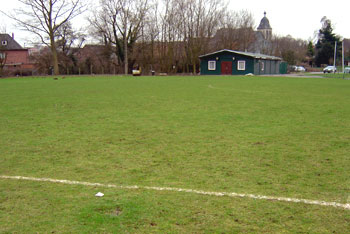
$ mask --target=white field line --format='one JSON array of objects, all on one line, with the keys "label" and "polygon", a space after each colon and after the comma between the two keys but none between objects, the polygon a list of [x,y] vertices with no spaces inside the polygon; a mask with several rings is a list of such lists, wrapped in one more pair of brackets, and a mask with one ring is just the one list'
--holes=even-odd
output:
[{"label": "white field line", "polygon": [[181,192],[197,194],[201,195],[205,195],[221,197],[225,196],[230,197],[248,198],[260,200],[275,201],[308,204],[312,205],[325,206],[345,209],[350,211],[350,203],[345,203],[330,202],[315,200],[302,199],[282,197],[267,196],[250,194],[235,193],[223,192],[211,192],[199,190],[188,189],[180,188],[162,187],[140,186],[135,185],[133,186],[129,186],[109,184],[94,183],[77,181],[64,180],[60,180],[48,178],[40,178],[17,176],[12,176],[0,175],[0,179],[24,180],[31,181],[47,182],[74,185],[79,185],[95,187],[99,187],[135,190],[139,189],[148,190],[164,191]]}]

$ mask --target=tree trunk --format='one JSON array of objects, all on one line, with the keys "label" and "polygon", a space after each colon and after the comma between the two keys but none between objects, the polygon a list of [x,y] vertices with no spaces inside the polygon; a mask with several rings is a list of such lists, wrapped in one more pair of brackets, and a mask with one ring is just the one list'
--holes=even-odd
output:
[{"label": "tree trunk", "polygon": [[127,39],[128,41],[127,37],[125,37],[124,42],[124,67],[125,75],[128,75],[128,47],[127,45],[128,43]]},{"label": "tree trunk", "polygon": [[0,75],[1,77],[3,72],[7,59],[7,54],[6,52],[0,51]]},{"label": "tree trunk", "polygon": [[128,37],[127,32],[128,34],[127,29],[127,21],[128,19],[126,14],[125,13],[124,24],[124,65],[125,75],[128,75]]},{"label": "tree trunk", "polygon": [[52,35],[51,42],[51,50],[53,62],[54,71],[54,75],[59,75],[59,69],[58,60],[58,56],[55,42],[53,38],[53,37]]}]

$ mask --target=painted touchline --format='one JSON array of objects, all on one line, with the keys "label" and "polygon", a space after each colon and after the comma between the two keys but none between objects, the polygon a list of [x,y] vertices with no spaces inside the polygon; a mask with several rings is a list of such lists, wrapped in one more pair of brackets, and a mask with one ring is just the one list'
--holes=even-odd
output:
[{"label": "painted touchline", "polygon": [[266,196],[262,195],[246,194],[239,193],[219,192],[213,192],[198,190],[180,188],[164,187],[142,186],[136,186],[138,185],[130,186],[107,184],[95,183],[76,181],[66,180],[62,180],[47,178],[24,177],[22,176],[11,176],[1,175],[0,179],[5,179],[22,180],[33,181],[46,182],[66,184],[73,185],[80,185],[98,187],[112,188],[125,189],[140,189],[149,190],[164,191],[183,192],[203,195],[207,195],[221,197],[223,196],[232,197],[248,198],[260,200],[275,201],[308,204],[312,205],[325,206],[345,209],[350,211],[350,203],[345,203],[329,202],[316,200],[302,199],[282,197]]}]

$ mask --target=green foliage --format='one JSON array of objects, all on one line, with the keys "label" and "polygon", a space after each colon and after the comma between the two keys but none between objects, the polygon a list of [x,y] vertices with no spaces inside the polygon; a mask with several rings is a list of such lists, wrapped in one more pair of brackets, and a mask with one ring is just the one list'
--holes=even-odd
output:
[{"label": "green foliage", "polygon": [[307,56],[311,58],[313,58],[315,54],[315,51],[314,46],[312,42],[313,41],[309,41],[307,49]]},{"label": "green foliage", "polygon": [[335,42],[337,43],[337,57],[340,57],[341,55],[342,48],[341,47],[340,37],[334,34],[333,32],[333,28],[330,20],[324,17],[322,20],[323,25],[322,26],[322,27],[319,31],[319,37],[318,41],[316,45],[316,53],[315,62],[318,67],[322,64],[330,64],[331,60],[334,60],[334,56]]},{"label": "green foliage", "polygon": [[[17,79],[0,79],[0,174],[50,178],[128,185],[177,187],[210,191],[221,191],[313,199],[346,203],[349,197],[350,107],[350,81],[339,79],[305,79],[270,77],[95,77],[68,77],[56,80],[49,78]],[[25,181],[0,180],[0,233],[206,233],[310,233],[347,233],[350,229],[350,211],[319,206],[238,198],[216,197],[161,191],[110,189]],[[102,198],[93,197],[99,190],[106,195]]]}]

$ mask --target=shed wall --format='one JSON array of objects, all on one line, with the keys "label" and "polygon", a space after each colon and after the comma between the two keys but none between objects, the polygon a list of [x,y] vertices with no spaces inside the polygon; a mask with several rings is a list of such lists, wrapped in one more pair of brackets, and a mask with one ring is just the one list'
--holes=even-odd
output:
[{"label": "shed wall", "polygon": [[[212,55],[201,59],[201,74],[204,75],[220,75],[222,74],[221,63],[224,62],[232,62],[232,75],[244,75],[250,73],[254,73],[254,59],[249,57],[231,53],[225,52],[222,53],[213,55]],[[216,70],[212,71],[208,69],[208,62],[210,61],[216,61]],[[244,70],[238,70],[238,61],[245,61],[246,65],[246,69]]]},{"label": "shed wall", "polygon": [[[280,61],[276,60],[262,59],[255,59],[252,57],[246,56],[239,54],[232,53],[226,51],[219,53],[210,55],[201,58],[201,62],[200,67],[201,71],[201,75],[221,75],[222,73],[221,62],[232,62],[232,75],[244,75],[250,73],[257,75],[270,74],[279,74],[279,67]],[[238,71],[238,61],[246,61],[246,69],[243,71]],[[216,65],[216,70],[208,70],[208,61],[215,61]]]}]

